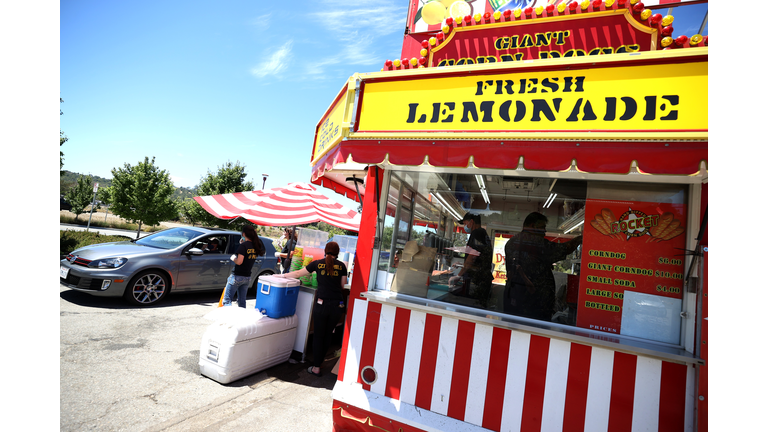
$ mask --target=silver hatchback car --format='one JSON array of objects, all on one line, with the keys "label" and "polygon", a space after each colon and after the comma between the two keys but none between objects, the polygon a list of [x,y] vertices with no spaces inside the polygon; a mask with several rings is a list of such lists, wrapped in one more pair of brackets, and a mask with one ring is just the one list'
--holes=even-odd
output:
[{"label": "silver hatchback car", "polygon": [[[198,227],[178,227],[157,232],[137,240],[97,244],[77,249],[60,262],[60,283],[68,288],[98,296],[123,297],[129,302],[137,306],[150,306],[158,303],[172,290],[176,292],[190,292],[223,290],[227,279],[235,266],[229,257],[236,251],[241,236],[240,232]],[[255,290],[259,276],[280,273],[278,262],[271,239],[260,237],[266,249],[265,256],[257,258],[252,270],[251,288]]]}]

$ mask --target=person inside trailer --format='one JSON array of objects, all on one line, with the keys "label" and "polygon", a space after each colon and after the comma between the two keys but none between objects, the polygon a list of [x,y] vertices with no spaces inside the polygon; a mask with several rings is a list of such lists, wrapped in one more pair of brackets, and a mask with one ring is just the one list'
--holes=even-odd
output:
[{"label": "person inside trailer", "polygon": [[491,286],[493,279],[493,264],[492,260],[493,248],[493,244],[486,230],[481,227],[481,216],[477,214],[466,213],[462,221],[464,227],[464,231],[470,235],[466,245],[479,253],[479,257],[467,252],[463,266],[457,276],[463,280],[463,294],[477,299],[482,303],[486,302],[491,292]]},{"label": "person inside trailer", "polygon": [[504,312],[541,320],[550,321],[555,312],[556,294],[555,280],[552,270],[553,263],[564,259],[582,243],[582,235],[578,236],[565,243],[557,243],[549,241],[545,237],[548,220],[542,213],[532,212],[524,220],[522,232],[507,242],[505,248],[507,279],[503,298]]}]

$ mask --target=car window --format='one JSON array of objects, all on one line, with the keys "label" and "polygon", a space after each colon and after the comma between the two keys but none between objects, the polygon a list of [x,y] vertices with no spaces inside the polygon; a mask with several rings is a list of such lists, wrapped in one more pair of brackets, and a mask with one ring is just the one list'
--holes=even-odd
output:
[{"label": "car window", "polygon": [[136,241],[136,244],[163,249],[172,249],[180,246],[186,243],[192,239],[203,234],[202,232],[185,228],[172,228],[172,229],[161,231],[157,233],[151,234]]},{"label": "car window", "polygon": [[[226,252],[229,241],[229,236],[225,235],[212,235],[197,240],[185,250],[188,250],[192,248],[196,248],[201,250],[207,253],[217,253],[221,254]],[[218,242],[218,246],[214,248],[213,244]]]}]

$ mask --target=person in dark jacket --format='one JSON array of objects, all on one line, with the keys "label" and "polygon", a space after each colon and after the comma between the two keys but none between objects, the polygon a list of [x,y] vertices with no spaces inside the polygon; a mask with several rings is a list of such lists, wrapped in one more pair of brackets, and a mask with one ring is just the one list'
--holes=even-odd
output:
[{"label": "person in dark jacket", "polygon": [[285,235],[287,240],[285,245],[282,249],[280,253],[281,262],[283,269],[283,273],[289,272],[292,260],[293,252],[295,248],[296,244],[297,235],[295,231],[288,228],[285,231]]},{"label": "person in dark jacket", "polygon": [[506,268],[507,280],[503,299],[505,312],[546,321],[550,321],[555,311],[555,281],[552,269],[553,264],[564,259],[582,243],[582,235],[578,236],[565,243],[557,243],[547,240],[545,236],[548,219],[540,213],[534,211],[524,219],[522,232],[507,242],[505,246]]},{"label": "person in dark jacket", "polygon": [[295,271],[275,276],[285,278],[299,278],[316,272],[318,285],[316,300],[313,309],[314,334],[313,339],[313,365],[307,369],[309,374],[320,376],[320,368],[329,347],[334,328],[345,311],[343,288],[347,281],[347,269],[345,264],[337,259],[340,249],[337,242],[328,242],[325,247],[325,258],[310,262],[305,268]]}]

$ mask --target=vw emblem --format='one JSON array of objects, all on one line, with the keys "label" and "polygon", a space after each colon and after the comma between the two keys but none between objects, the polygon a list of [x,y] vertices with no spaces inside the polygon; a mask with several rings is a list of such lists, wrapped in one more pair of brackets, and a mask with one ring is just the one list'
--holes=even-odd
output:
[{"label": "vw emblem", "polygon": [[68,261],[72,262],[76,262],[74,261],[79,257],[76,255],[71,255],[70,260]]}]

